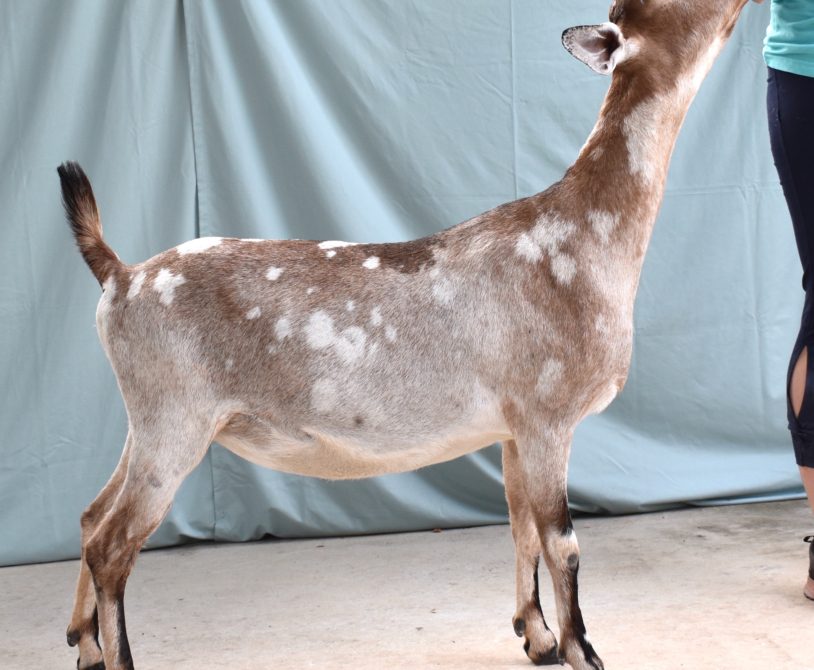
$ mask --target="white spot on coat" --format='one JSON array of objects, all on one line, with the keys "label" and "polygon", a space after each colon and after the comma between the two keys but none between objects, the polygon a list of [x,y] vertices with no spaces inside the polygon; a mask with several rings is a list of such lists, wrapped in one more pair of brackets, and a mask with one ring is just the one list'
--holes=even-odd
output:
[{"label": "white spot on coat", "polygon": [[268,280],[273,281],[277,280],[283,272],[283,268],[272,266],[267,271],[265,275]]},{"label": "white spot on coat", "polygon": [[308,295],[312,295],[317,289],[314,287],[310,287],[306,290],[306,294]]},{"label": "white spot on coat", "polygon": [[588,213],[587,218],[594,231],[603,243],[607,244],[613,231],[618,224],[619,220],[619,215],[604,211],[597,211],[593,210]]},{"label": "white spot on coat", "polygon": [[175,248],[179,255],[183,255],[200,253],[216,246],[220,245],[223,240],[223,237],[203,237],[190,240],[177,246]]},{"label": "white spot on coat", "polygon": [[159,299],[162,304],[169,305],[173,302],[175,289],[186,282],[185,278],[181,275],[174,275],[169,269],[162,268],[153,281],[153,289],[159,293]]},{"label": "white spot on coat", "polygon": [[355,362],[364,354],[367,337],[365,331],[358,327],[348,327],[340,333],[335,330],[333,319],[320,309],[311,315],[306,326],[306,342],[313,348],[318,350],[332,348],[342,361],[348,364]]},{"label": "white spot on coat", "polygon": [[312,406],[317,412],[326,413],[336,408],[339,396],[336,382],[330,379],[319,379],[313,385],[311,391],[311,400]]},{"label": "white spot on coat", "polygon": [[346,308],[348,312],[353,312],[355,309],[355,304],[353,300],[350,300],[346,302]]},{"label": "white spot on coat", "polygon": [[334,250],[328,250],[326,253],[326,257],[328,258],[332,258],[337,255],[335,254],[338,253]]},{"label": "white spot on coat", "polygon": [[105,281],[102,286],[104,292],[104,296],[107,300],[111,300],[115,297],[117,290],[117,286],[114,275],[110,275]]},{"label": "white spot on coat", "polygon": [[375,269],[379,267],[380,261],[379,257],[373,256],[369,256],[363,263],[363,267],[370,269]]},{"label": "white spot on coat", "polygon": [[547,216],[542,216],[538,220],[531,232],[532,239],[546,252],[550,255],[554,255],[558,253],[563,243],[572,235],[575,230],[575,226],[571,223],[564,221],[556,216],[551,217]]},{"label": "white spot on coat", "polygon": [[654,183],[661,173],[662,166],[659,158],[663,153],[660,149],[665,136],[663,132],[664,122],[657,122],[657,118],[663,113],[662,108],[666,103],[662,96],[656,96],[645,100],[633,107],[623,121],[623,130],[626,140],[626,146],[628,151],[629,171],[647,185]]},{"label": "white spot on coat", "polygon": [[547,396],[553,393],[562,376],[563,368],[563,363],[555,359],[548,359],[543,363],[536,387],[539,394],[543,396]]},{"label": "white spot on coat", "polygon": [[371,310],[370,315],[370,322],[373,327],[377,327],[381,325],[383,320],[380,309],[377,305]]},{"label": "white spot on coat", "polygon": [[455,288],[452,282],[448,279],[442,277],[432,285],[433,296],[437,302],[443,306],[449,306],[453,301],[455,294]]},{"label": "white spot on coat", "polygon": [[519,237],[515,247],[515,253],[521,257],[532,263],[537,261],[542,257],[542,252],[540,248],[527,233],[522,233]]},{"label": "white spot on coat", "polygon": [[246,313],[246,319],[251,320],[257,319],[261,315],[261,311],[260,307],[255,306]]},{"label": "white spot on coat", "polygon": [[139,271],[133,278],[129,287],[127,294],[127,299],[131,300],[138,296],[140,292],[146,277],[146,271]]},{"label": "white spot on coat", "polygon": [[553,550],[553,558],[560,563],[561,568],[566,569],[569,564],[569,559],[573,556],[579,557],[579,547],[575,533],[568,533],[564,534],[557,534],[552,536]]},{"label": "white spot on coat", "polygon": [[553,259],[561,253],[561,245],[575,232],[575,226],[571,223],[564,221],[556,216],[543,215],[539,217],[533,228],[527,233],[522,233],[518,238],[515,248],[515,253],[529,262],[535,263],[541,259],[544,253]]},{"label": "white spot on coat", "polygon": [[385,336],[390,342],[394,342],[396,340],[397,332],[395,328],[389,325],[385,327]]},{"label": "white spot on coat", "polygon": [[321,249],[326,250],[345,247],[350,246],[354,246],[359,243],[340,241],[331,241],[324,241],[319,243],[318,246]]},{"label": "white spot on coat", "polygon": [[291,333],[292,329],[290,320],[284,317],[277,320],[275,324],[275,335],[278,341],[282,341],[286,339]]},{"label": "white spot on coat", "polygon": [[576,272],[576,263],[570,256],[560,253],[551,257],[551,270],[557,282],[564,285],[570,284]]},{"label": "white spot on coat", "polygon": [[335,333],[333,321],[325,312],[320,310],[313,313],[310,317],[307,326],[306,335],[306,339],[309,345],[315,349],[321,349],[329,347],[333,342],[335,338]]},{"label": "white spot on coat", "polygon": [[334,346],[339,356],[347,363],[351,363],[357,360],[363,355],[367,338],[365,331],[361,328],[353,326],[342,331],[341,336],[336,339]]}]

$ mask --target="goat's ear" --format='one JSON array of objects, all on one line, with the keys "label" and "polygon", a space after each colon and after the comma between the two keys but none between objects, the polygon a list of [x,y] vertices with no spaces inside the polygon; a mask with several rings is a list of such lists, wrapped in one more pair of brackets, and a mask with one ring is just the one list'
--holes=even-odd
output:
[{"label": "goat's ear", "polygon": [[564,31],[562,37],[563,46],[575,57],[586,64],[600,74],[610,75],[616,66],[626,57],[626,41],[619,27],[615,23],[608,22],[598,25],[573,27]]}]

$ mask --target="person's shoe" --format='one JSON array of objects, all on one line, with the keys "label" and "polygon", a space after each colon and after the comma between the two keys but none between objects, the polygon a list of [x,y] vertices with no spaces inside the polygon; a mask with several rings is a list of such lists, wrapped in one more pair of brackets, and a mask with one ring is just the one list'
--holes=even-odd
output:
[{"label": "person's shoe", "polygon": [[806,536],[803,541],[809,543],[809,568],[808,579],[804,591],[804,596],[810,600],[814,601],[814,536]]}]

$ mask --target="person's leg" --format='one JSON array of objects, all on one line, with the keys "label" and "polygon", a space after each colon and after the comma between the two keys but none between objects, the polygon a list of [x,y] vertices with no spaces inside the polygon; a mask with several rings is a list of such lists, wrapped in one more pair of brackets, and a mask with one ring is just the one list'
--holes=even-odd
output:
[{"label": "person's leg", "polygon": [[[810,467],[800,466],[800,475],[807,493],[808,499],[814,513],[814,468]],[[809,548],[809,573],[806,585],[804,591],[806,597],[814,601],[814,541]],[[812,538],[807,536],[806,541],[812,541]]]},{"label": "person's leg", "polygon": [[800,471],[801,478],[808,496],[808,500],[814,513],[814,468],[801,466],[799,469]]},{"label": "person's leg", "polygon": [[[796,459],[809,502],[814,512],[814,381],[808,353],[814,342],[814,189],[810,188],[814,180],[814,90],[814,79],[770,69],[767,93],[767,107],[772,151],[791,217],[803,271],[803,288],[807,292],[799,334],[792,353],[787,381],[788,417]],[[809,578],[805,588],[805,596],[814,599],[814,545],[811,546]]]},{"label": "person's leg", "polygon": [[814,272],[814,193],[811,188],[814,178],[814,162],[811,158],[814,147],[814,77],[806,77],[769,68],[767,92],[767,107],[770,139],[773,156],[790,214],[803,271],[803,289],[808,290],[814,282],[811,277]]},{"label": "person's leg", "polygon": [[[810,332],[808,315],[813,311],[808,308],[812,301],[808,299],[812,292],[808,292],[806,306],[798,339],[793,350],[788,378],[787,393],[789,426],[801,478],[810,504],[814,513],[814,428],[814,389],[808,389],[808,383],[814,383],[814,373],[809,374],[809,347],[814,345]],[[814,543],[809,548],[809,565],[808,576],[804,590],[804,595],[814,602]],[[814,538],[810,536],[804,539],[810,543]]]}]

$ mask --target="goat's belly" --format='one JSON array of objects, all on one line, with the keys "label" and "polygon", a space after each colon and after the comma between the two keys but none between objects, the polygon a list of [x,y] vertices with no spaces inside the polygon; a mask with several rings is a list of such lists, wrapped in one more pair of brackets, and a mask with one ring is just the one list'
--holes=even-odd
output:
[{"label": "goat's belly", "polygon": [[404,436],[388,435],[372,437],[339,435],[324,429],[304,429],[302,436],[289,435],[275,429],[245,431],[227,427],[215,437],[225,447],[251,462],[283,472],[329,479],[354,479],[413,470],[429,465],[449,460],[512,437],[503,426],[481,427],[462,427],[434,435],[415,436],[412,440]]}]

